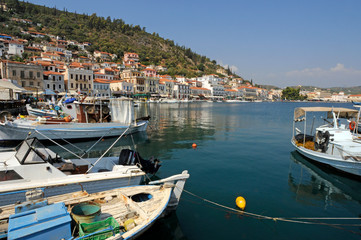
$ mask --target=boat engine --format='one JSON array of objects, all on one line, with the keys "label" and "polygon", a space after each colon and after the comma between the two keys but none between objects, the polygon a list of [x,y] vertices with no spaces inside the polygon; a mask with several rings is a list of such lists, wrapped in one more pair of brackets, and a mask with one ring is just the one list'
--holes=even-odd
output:
[{"label": "boat engine", "polygon": [[315,145],[315,149],[316,151],[320,149],[321,151],[321,152],[325,153],[326,152],[328,148],[328,144],[331,136],[329,132],[327,131],[323,133],[322,131],[318,131],[316,135]]},{"label": "boat engine", "polygon": [[139,165],[142,171],[146,173],[154,174],[157,172],[161,165],[159,163],[161,162],[157,159],[154,159],[154,157],[152,157],[148,160],[144,159],[140,156],[138,152],[128,149],[123,149],[120,154],[119,159],[119,164],[122,165]]}]

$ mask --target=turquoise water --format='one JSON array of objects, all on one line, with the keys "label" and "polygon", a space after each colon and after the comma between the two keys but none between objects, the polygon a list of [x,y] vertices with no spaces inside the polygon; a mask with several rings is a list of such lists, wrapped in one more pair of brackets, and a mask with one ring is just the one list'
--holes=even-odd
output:
[{"label": "turquoise water", "polygon": [[[156,156],[162,160],[162,166],[156,177],[162,178],[188,170],[191,176],[185,185],[186,190],[208,200],[236,209],[235,200],[237,196],[242,196],[247,200],[246,212],[275,217],[358,217],[361,213],[361,183],[335,174],[327,169],[312,164],[295,152],[291,144],[293,109],[300,106],[336,106],[351,107],[351,104],[318,103],[205,103],[173,104],[141,104],[137,110],[139,115],[151,115],[151,124],[146,135],[129,136],[115,148],[114,153],[125,146],[132,146],[134,141],[137,150],[146,158]],[[206,202],[187,193],[183,193],[177,212],[158,222],[139,239],[303,239],[360,239],[361,230],[359,226],[335,226],[293,223],[253,218],[234,213]],[[310,220],[316,223],[361,224],[361,221],[339,220]],[[107,140],[102,143],[104,147],[109,144]],[[199,146],[195,149],[191,148],[193,143]],[[101,149],[94,153],[100,153]],[[86,148],[86,144],[81,147]]]}]

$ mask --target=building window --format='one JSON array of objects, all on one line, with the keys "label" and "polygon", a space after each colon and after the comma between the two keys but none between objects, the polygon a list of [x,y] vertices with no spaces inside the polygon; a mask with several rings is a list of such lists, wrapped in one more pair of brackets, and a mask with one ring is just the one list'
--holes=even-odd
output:
[{"label": "building window", "polygon": [[29,82],[30,86],[33,86],[34,85],[33,81],[31,81]]},{"label": "building window", "polygon": [[21,71],[21,73],[20,77],[23,78],[25,77],[25,75],[24,71]]},{"label": "building window", "polygon": [[73,79],[73,74],[69,75],[71,76],[71,79]]},{"label": "building window", "polygon": [[59,89],[61,89],[61,85],[59,85]]},{"label": "building window", "polygon": [[31,71],[29,71],[29,77],[32,78],[33,78],[33,72]]},{"label": "building window", "polygon": [[25,82],[23,80],[21,83],[22,87],[25,87]]},{"label": "building window", "polygon": [[37,77],[40,78],[40,72],[37,72]]},{"label": "building window", "polygon": [[13,70],[12,73],[13,76],[16,76],[16,70]]},{"label": "building window", "polygon": [[50,87],[50,85],[48,83],[47,86],[48,90]]},{"label": "building window", "polygon": [[73,83],[71,83],[71,88],[73,88]]}]

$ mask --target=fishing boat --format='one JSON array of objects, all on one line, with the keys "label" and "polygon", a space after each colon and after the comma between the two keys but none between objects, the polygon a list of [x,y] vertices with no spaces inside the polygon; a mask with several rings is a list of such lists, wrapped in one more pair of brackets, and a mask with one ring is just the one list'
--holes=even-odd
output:
[{"label": "fishing boat", "polygon": [[75,191],[81,187],[85,187],[90,192],[97,192],[104,190],[125,186],[139,184],[146,173],[155,174],[160,167],[158,159],[145,160],[135,151],[128,149],[123,149],[118,156],[104,157],[106,154],[116,142],[115,142],[98,158],[87,158],[74,154],[78,158],[68,159],[64,159],[46,147],[37,138],[31,138],[23,141],[19,148],[13,151],[0,152],[0,206],[11,203],[16,199],[20,201],[24,201],[24,191],[35,188],[43,188],[46,196],[51,196]]},{"label": "fishing boat", "polygon": [[175,103],[179,103],[179,100],[171,98],[163,98],[159,99],[159,102],[162,103],[168,103],[172,104]]},{"label": "fishing boat", "polygon": [[146,130],[149,120],[136,120],[134,114],[134,108],[132,99],[123,98],[121,99],[109,99],[109,107],[100,105],[100,110],[94,105],[89,106],[81,104],[76,105],[65,108],[69,110],[71,118],[67,117],[61,119],[57,118],[36,118],[38,119],[21,118],[13,120],[6,120],[0,123],[0,142],[13,141],[21,141],[26,138],[29,134],[33,137],[36,137],[41,140],[76,139],[89,139],[103,137],[111,137],[118,136],[124,133],[129,134]]},{"label": "fishing boat", "polygon": [[[1,207],[0,226],[0,236],[8,237],[8,239],[18,238],[47,239],[69,239],[73,238],[86,239],[134,239],[151,227],[156,221],[177,208],[185,183],[189,176],[188,171],[183,171],[182,174],[175,175],[168,178],[152,182],[147,185],[127,187],[114,189],[91,194],[85,191],[75,192],[43,199],[37,191],[25,202]],[[33,193],[30,191],[28,197]]]},{"label": "fishing boat", "polygon": [[[360,111],[354,109],[326,107],[302,107],[294,109],[293,135],[291,142],[298,152],[309,159],[328,166],[348,174],[361,177],[361,139],[357,131],[360,115]],[[325,122],[313,130],[315,118],[306,117],[311,113],[319,116],[323,114],[327,115],[321,119]],[[303,130],[299,130],[298,126],[302,126]],[[306,134],[309,130],[310,134]]]},{"label": "fishing boat", "polygon": [[42,108],[42,109],[32,107],[30,104],[26,104],[26,109],[28,113],[28,115],[32,116],[49,117],[57,117],[58,115],[56,111],[51,109],[46,109]]}]

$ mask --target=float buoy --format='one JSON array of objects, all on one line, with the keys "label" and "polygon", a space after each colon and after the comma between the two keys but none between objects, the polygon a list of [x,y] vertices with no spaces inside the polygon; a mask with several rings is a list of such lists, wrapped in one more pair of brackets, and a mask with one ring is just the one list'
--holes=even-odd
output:
[{"label": "float buoy", "polygon": [[195,143],[193,143],[192,146],[193,149],[197,148],[197,144]]},{"label": "float buoy", "polygon": [[351,121],[349,125],[350,130],[353,131],[354,130],[356,126],[356,122],[355,121]]},{"label": "float buoy", "polygon": [[67,117],[64,117],[65,122],[71,122],[71,120],[72,120],[70,116],[65,116]]},{"label": "float buoy", "polygon": [[241,196],[240,196],[236,198],[236,205],[243,211],[245,209],[246,205],[246,200]]}]

